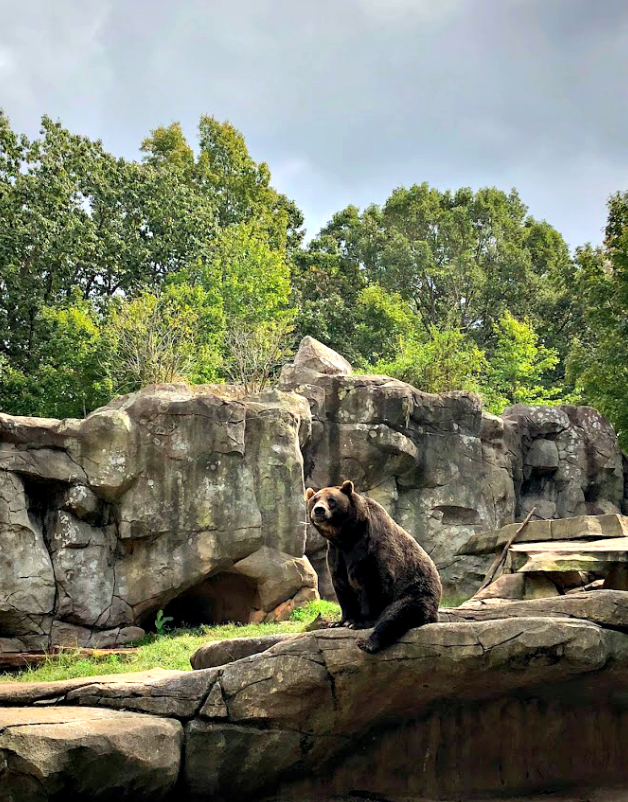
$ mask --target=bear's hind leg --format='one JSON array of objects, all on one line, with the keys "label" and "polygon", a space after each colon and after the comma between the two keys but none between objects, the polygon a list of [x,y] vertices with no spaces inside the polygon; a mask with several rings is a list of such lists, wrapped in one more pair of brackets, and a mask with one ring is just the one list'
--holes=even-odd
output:
[{"label": "bear's hind leg", "polygon": [[379,618],[371,635],[367,638],[359,639],[357,643],[358,647],[367,653],[375,653],[384,649],[391,645],[401,638],[408,630],[437,620],[437,607],[428,599],[418,599],[412,596],[407,596],[395,601],[385,609]]}]

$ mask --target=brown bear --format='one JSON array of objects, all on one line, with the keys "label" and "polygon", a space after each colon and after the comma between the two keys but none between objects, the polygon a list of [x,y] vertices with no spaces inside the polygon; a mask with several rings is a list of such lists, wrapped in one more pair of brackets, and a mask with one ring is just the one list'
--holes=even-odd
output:
[{"label": "brown bear", "polygon": [[341,621],[333,626],[346,626],[356,629],[374,628],[369,637],[358,640],[357,645],[366,652],[374,653],[391,645],[412,628],[437,621],[442,588],[439,574],[431,558],[417,542],[395,522],[380,504],[356,492],[352,481],[345,481],[341,486],[327,487],[316,491],[310,487],[306,493],[309,518],[314,526],[328,542],[327,563],[342,612]]}]

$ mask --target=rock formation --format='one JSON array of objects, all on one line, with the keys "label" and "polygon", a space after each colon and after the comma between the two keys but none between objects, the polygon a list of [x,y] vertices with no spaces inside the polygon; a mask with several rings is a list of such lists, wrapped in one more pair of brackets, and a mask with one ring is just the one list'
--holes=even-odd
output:
[{"label": "rock formation", "polygon": [[304,398],[275,392],[247,401],[228,400],[184,386],[160,386],[118,399],[82,420],[41,420],[0,415],[0,637],[0,647],[6,651],[44,648],[54,642],[93,646],[113,645],[137,638],[156,613],[174,600],[171,612],[179,622],[261,619],[278,615],[276,607],[317,597],[315,573],[304,555],[306,528],[303,513],[303,472],[300,442],[309,438],[310,413]]},{"label": "rock formation", "polygon": [[628,690],[628,592],[601,591],[552,599],[442,611],[443,622],[410,631],[401,641],[377,656],[366,655],[354,644],[360,633],[339,629],[283,637],[278,643],[248,643],[249,657],[192,672],[162,671],[67,680],[49,683],[0,683],[0,800],[26,801],[78,795],[82,798],[161,798],[212,799],[218,802],[257,802],[264,798],[304,802],[354,794],[361,799],[439,799],[502,798],[560,791],[584,798],[589,790],[628,790],[628,718],[624,704]]},{"label": "rock formation", "polygon": [[[279,388],[306,397],[312,413],[312,437],[303,450],[307,486],[319,487],[338,483],[345,478],[352,478],[358,490],[378,500],[428,551],[441,571],[445,591],[469,596],[479,585],[489,565],[487,558],[456,554],[473,533],[496,529],[521,518],[534,506],[544,518],[561,518],[575,515],[619,512],[625,495],[622,457],[614,430],[598,411],[584,407],[510,407],[500,418],[484,412],[476,395],[460,392],[429,395],[390,377],[354,375],[346,361],[309,337],[304,339],[293,364],[283,368]],[[308,533],[307,553],[318,572],[324,579],[324,544],[314,531]],[[324,595],[331,591],[323,579],[320,592]]]},{"label": "rock formation", "polygon": [[464,392],[429,395],[390,377],[355,375],[345,359],[311,338],[304,339],[292,365],[285,366],[277,389],[243,400],[227,388],[221,397],[216,387],[158,386],[116,400],[82,420],[57,421],[0,415],[0,650],[40,649],[57,642],[96,647],[129,642],[154,621],[156,610],[163,609],[180,623],[274,620],[287,617],[295,606],[316,597],[316,568],[322,595],[332,596],[321,540],[305,520],[304,486],[324,486],[351,477],[359,491],[374,497],[428,550],[441,571],[446,593],[472,595],[484,576],[490,557],[457,553],[471,536],[518,520],[535,504],[545,517],[619,512],[625,493],[623,462],[612,426],[594,409],[571,407],[512,407],[500,418],[483,412],[478,397]]}]

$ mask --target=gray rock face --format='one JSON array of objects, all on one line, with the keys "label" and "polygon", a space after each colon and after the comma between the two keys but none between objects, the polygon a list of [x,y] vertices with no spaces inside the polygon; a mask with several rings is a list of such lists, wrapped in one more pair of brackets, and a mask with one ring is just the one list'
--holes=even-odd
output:
[{"label": "gray rock face", "polygon": [[59,707],[0,709],[0,802],[26,802],[60,797],[83,799],[163,799],[174,786],[178,777],[184,730],[178,721],[100,709]]},{"label": "gray rock face", "polygon": [[[306,531],[303,509],[303,463],[301,444],[309,438],[311,413],[304,398],[275,391],[243,402],[178,386],[155,387],[118,399],[81,421],[53,421],[0,415],[0,635],[39,648],[67,640],[82,645],[121,643],[127,633],[153,620],[155,612],[175,600],[180,621],[196,621],[201,610],[209,622],[221,614],[248,621],[248,615],[267,615],[306,588],[316,596],[316,576],[304,555]],[[229,595],[239,597],[232,606]]]},{"label": "gray rock face", "polygon": [[[49,683],[0,683],[0,795],[22,773],[23,801],[45,799],[80,789],[87,799],[96,781],[102,784],[103,796],[160,794],[172,785],[180,754],[183,758],[173,796],[254,802],[266,797],[297,800],[337,798],[342,795],[391,799],[453,799],[530,797],[555,791],[583,795],[586,789],[628,789],[626,694],[628,690],[628,592],[602,591],[557,599],[476,605],[442,612],[442,622],[408,632],[399,642],[378,655],[367,655],[355,645],[360,634],[344,628],[288,637],[269,647],[267,642],[234,644],[233,659],[216,667],[187,672],[154,670],[144,673],[83,678]],[[83,749],[77,749],[79,730],[84,738]]]},{"label": "gray rock face", "polygon": [[[299,383],[293,371],[282,374],[281,389],[297,391],[308,399],[312,412],[312,440],[304,450],[307,486],[317,487],[338,484],[345,478],[351,478],[359,491],[376,499],[429,552],[439,568],[446,592],[473,592],[483,577],[488,564],[486,558],[459,558],[455,552],[475,532],[500,526],[514,520],[516,502],[511,463],[502,420],[483,414],[477,397],[465,393],[423,394],[406,384],[385,377],[321,374],[314,378],[309,371],[305,383]],[[320,575],[324,568],[325,542],[313,532],[308,533],[308,554]],[[321,581],[321,592],[329,586]]]},{"label": "gray rock face", "polygon": [[[469,596],[478,588],[490,562],[480,555],[457,554],[458,549],[475,533],[492,530],[524,517],[534,505],[543,518],[562,518],[578,514],[619,513],[624,494],[623,463],[614,430],[602,415],[590,408],[562,407],[511,407],[499,418],[482,411],[478,397],[464,393],[426,394],[388,377],[356,375],[346,369],[333,370],[298,355],[293,364],[283,369],[279,387],[307,397],[312,414],[312,439],[304,449],[306,486],[318,487],[336,484],[350,477],[360,491],[376,499],[430,553],[441,573],[445,593]],[[319,575],[319,591],[328,598],[332,593],[325,565],[325,542],[313,531],[308,532],[307,553]],[[306,354],[313,346],[307,342]]]},{"label": "gray rock face", "polygon": [[534,505],[538,512],[544,518],[564,518],[585,514],[621,513],[624,494],[623,461],[614,430],[605,417],[592,408],[567,406],[551,407],[535,407],[515,406],[505,410],[503,416],[506,426],[511,427],[517,447],[514,452],[513,473],[517,494],[517,517],[521,520]]}]

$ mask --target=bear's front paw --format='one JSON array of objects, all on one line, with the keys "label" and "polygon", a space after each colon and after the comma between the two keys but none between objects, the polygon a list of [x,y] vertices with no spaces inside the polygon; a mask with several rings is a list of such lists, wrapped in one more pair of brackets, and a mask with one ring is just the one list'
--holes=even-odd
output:
[{"label": "bear's front paw", "polygon": [[346,621],[337,621],[333,622],[328,623],[326,628],[336,628],[347,627],[351,628],[353,623],[354,622]]},{"label": "bear's front paw", "polygon": [[371,654],[376,653],[380,649],[379,645],[370,638],[361,638],[356,641],[356,645],[363,651]]},{"label": "bear's front paw", "polygon": [[372,627],[374,623],[373,621],[356,621],[348,625],[350,629],[358,630],[363,629],[367,629]]}]

